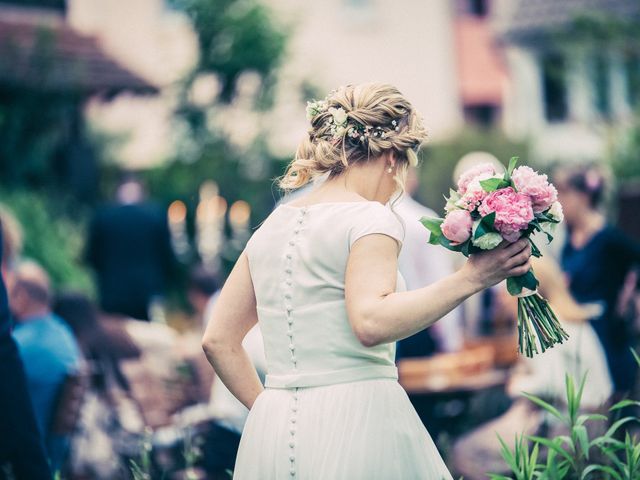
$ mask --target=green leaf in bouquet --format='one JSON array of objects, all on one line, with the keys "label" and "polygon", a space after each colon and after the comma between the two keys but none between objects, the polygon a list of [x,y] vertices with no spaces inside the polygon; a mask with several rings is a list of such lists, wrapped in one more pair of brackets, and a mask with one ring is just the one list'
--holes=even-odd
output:
[{"label": "green leaf in bouquet", "polygon": [[510,182],[511,176],[518,162],[519,158],[519,157],[515,156],[511,158],[505,176],[505,181]]},{"label": "green leaf in bouquet", "polygon": [[530,237],[528,239],[530,243],[532,252],[532,256],[537,257],[535,258],[540,258],[542,257],[542,253],[541,252],[537,246]]},{"label": "green leaf in bouquet", "polygon": [[502,178],[488,178],[490,179],[480,180],[480,184],[486,192],[492,192],[496,190],[510,186],[510,182],[506,181]]},{"label": "green leaf in bouquet", "polygon": [[510,295],[515,296],[521,293],[523,288],[523,285],[519,282],[518,277],[511,277],[507,279],[507,289]]},{"label": "green leaf in bouquet", "polygon": [[424,227],[428,229],[430,233],[429,239],[429,243],[435,245],[441,244],[441,238],[444,238],[442,233],[441,226],[443,219],[439,218],[425,217],[421,217],[420,221]]},{"label": "green leaf in bouquet", "polygon": [[513,296],[520,294],[524,288],[533,291],[537,289],[539,283],[531,269],[526,274],[516,277],[511,277],[507,279],[507,288],[509,293]]},{"label": "green leaf in bouquet", "polygon": [[546,212],[535,214],[536,218],[538,221],[554,223],[556,224],[560,223],[560,221],[548,215],[547,214],[549,210],[549,208]]},{"label": "green leaf in bouquet", "polygon": [[496,233],[494,226],[496,214],[496,212],[493,212],[481,218],[479,222],[476,226],[473,237],[475,240],[489,233]]},{"label": "green leaf in bouquet", "polygon": [[530,290],[536,290],[539,284],[539,283],[534,274],[531,268],[528,272],[520,277],[522,286]]}]

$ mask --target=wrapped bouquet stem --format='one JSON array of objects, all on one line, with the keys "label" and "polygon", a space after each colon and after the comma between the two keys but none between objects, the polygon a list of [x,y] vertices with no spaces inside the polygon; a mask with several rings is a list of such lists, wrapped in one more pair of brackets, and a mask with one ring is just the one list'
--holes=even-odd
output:
[{"label": "wrapped bouquet stem", "polygon": [[[504,241],[514,242],[521,238],[527,238],[531,244],[533,257],[543,256],[531,237],[536,232],[544,233],[550,243],[554,227],[563,220],[561,204],[557,201],[557,190],[548,181],[546,175],[542,175],[526,166],[516,167],[518,159],[513,156],[505,173],[498,173],[492,164],[484,164],[463,173],[458,182],[457,189],[451,191],[445,208],[446,214],[444,218],[422,218],[421,222],[431,232],[429,242],[466,255],[494,249]],[[511,295],[518,297],[518,327],[519,353],[531,357],[569,338],[546,300],[537,293],[538,282],[532,269],[524,275],[507,279],[507,289]]]}]

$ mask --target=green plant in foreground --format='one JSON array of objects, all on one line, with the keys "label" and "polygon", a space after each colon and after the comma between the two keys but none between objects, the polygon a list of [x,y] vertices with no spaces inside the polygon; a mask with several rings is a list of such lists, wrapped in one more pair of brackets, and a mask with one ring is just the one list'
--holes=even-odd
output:
[{"label": "green plant in foreground", "polygon": [[130,468],[132,476],[134,480],[152,480],[152,474],[152,437],[153,433],[151,429],[147,426],[141,445],[141,449],[139,461],[130,460]]},{"label": "green plant in foreground", "polygon": [[[623,441],[615,434],[627,423],[640,421],[637,416],[627,416],[614,421],[604,434],[591,439],[587,426],[595,422],[610,421],[609,416],[598,414],[580,414],[580,404],[586,379],[585,375],[577,389],[572,378],[566,375],[566,395],[567,407],[566,412],[562,412],[556,407],[536,396],[525,394],[526,397],[564,425],[569,434],[548,438],[537,436],[524,436],[516,437],[514,449],[509,448],[502,438],[499,438],[502,446],[502,455],[512,475],[489,474],[491,480],[640,480],[640,444],[637,437],[626,433]],[[628,407],[640,407],[640,401],[626,399],[610,407],[611,414],[617,414],[619,410]]]}]

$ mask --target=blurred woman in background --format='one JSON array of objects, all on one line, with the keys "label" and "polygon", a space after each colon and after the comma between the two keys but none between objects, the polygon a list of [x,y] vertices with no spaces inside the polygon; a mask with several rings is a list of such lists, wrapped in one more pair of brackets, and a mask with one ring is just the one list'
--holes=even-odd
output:
[{"label": "blurred woman in background", "polygon": [[[564,434],[561,424],[546,424],[549,420],[537,406],[520,395],[523,391],[543,398],[557,405],[564,405],[566,396],[565,375],[571,376],[578,385],[586,374],[586,380],[581,404],[582,408],[591,411],[601,408],[609,399],[613,392],[613,386],[608,370],[604,351],[593,328],[589,324],[590,310],[582,307],[573,299],[564,282],[560,268],[552,259],[545,258],[533,260],[533,266],[540,283],[539,291],[549,302],[569,337],[567,341],[531,358],[521,357],[507,389],[514,402],[504,414],[460,438],[455,444],[451,457],[454,461],[453,471],[469,480],[486,478],[486,472],[500,473],[505,470],[498,436],[508,442],[517,434],[534,435],[544,433],[543,428],[548,428],[551,434]],[[508,314],[515,321],[517,314],[517,298],[509,295],[505,288],[498,288],[497,295],[498,308]]]},{"label": "blurred woman in background", "polygon": [[619,312],[618,301],[627,277],[634,267],[640,265],[640,246],[609,223],[600,208],[606,193],[605,177],[598,167],[581,165],[560,168],[553,177],[564,212],[567,231],[566,241],[561,253],[561,266],[567,276],[570,291],[576,300],[583,305],[588,304],[598,312],[590,321],[604,348],[616,392],[623,394],[634,388],[638,367],[630,350],[633,345],[630,326]]}]

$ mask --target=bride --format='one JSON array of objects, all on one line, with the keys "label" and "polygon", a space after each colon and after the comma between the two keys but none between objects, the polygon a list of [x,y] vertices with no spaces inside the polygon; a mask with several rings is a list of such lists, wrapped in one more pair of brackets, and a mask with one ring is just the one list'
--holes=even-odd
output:
[{"label": "bride", "polygon": [[[339,88],[322,101],[310,103],[306,109],[312,126],[279,184],[290,191],[325,173],[329,178],[306,195],[276,208],[253,235],[224,285],[203,338],[203,350],[223,383],[250,410],[241,440],[234,473],[235,479],[320,479],[327,480],[448,479],[452,477],[398,381],[394,362],[395,342],[430,326],[471,295],[508,277],[524,274],[529,268],[530,249],[525,239],[470,258],[459,271],[427,287],[407,292],[396,265],[403,238],[403,226],[394,213],[392,197],[402,190],[406,170],[417,163],[416,153],[426,135],[417,112],[396,88],[382,84],[364,84]],[[244,336],[258,321],[263,335],[268,371],[263,387],[242,344]]]}]

